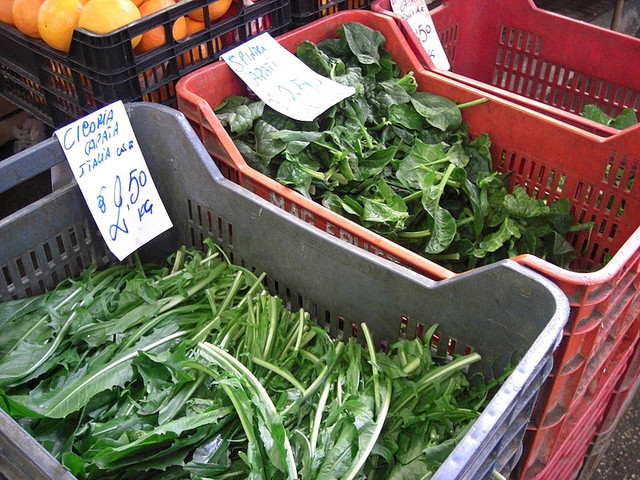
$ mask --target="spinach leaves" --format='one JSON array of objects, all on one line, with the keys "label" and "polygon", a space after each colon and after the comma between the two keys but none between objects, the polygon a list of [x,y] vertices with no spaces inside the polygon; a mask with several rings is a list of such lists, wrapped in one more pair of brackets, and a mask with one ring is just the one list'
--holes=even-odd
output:
[{"label": "spinach leaves", "polygon": [[[82,279],[64,282],[53,292],[24,300],[0,303],[0,317],[5,335],[0,336],[0,405],[79,479],[108,479],[318,479],[429,478],[465,434],[502,378],[489,381],[467,378],[464,368],[480,359],[477,353],[446,359],[434,357],[429,341],[401,340],[382,352],[374,346],[366,324],[360,325],[367,343],[334,340],[302,310],[293,313],[263,287],[263,276],[229,263],[211,242],[207,252],[179,249],[170,267],[138,264],[134,269],[117,263],[101,271],[89,270]],[[431,339],[435,326],[423,338]]]},{"label": "spinach leaves", "polygon": [[635,110],[632,108],[624,108],[617,116],[613,117],[606,114],[595,104],[588,104],[583,107],[582,115],[586,118],[601,124],[615,128],[619,130],[622,130],[638,123],[638,121]]},{"label": "spinach leaves", "polygon": [[575,257],[574,248],[564,239],[571,229],[590,227],[586,225],[574,226],[567,199],[550,204],[530,197],[522,187],[508,193],[507,176],[491,170],[490,138],[485,133],[471,139],[460,111],[484,100],[461,106],[442,96],[419,90],[413,74],[401,75],[389,52],[384,47],[384,38],[381,33],[359,23],[346,23],[339,28],[339,38],[326,39],[316,44],[306,41],[297,46],[297,55],[314,70],[336,81],[356,87],[356,93],[328,110],[311,122],[298,122],[277,113],[259,100],[241,96],[230,96],[214,110],[248,164],[257,170],[332,210],[457,272],[524,253],[531,253],[564,267]]}]

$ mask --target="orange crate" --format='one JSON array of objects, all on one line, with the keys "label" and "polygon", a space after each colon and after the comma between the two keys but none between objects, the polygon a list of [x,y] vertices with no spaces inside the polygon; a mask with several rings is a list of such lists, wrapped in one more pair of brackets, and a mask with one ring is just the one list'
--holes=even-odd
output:
[{"label": "orange crate", "polygon": [[448,71],[435,66],[406,20],[391,10],[390,0],[373,0],[371,10],[389,15],[396,20],[406,38],[408,44],[420,60],[425,69],[478,88],[602,136],[616,135],[619,131],[584,118],[581,114],[584,105],[595,104],[607,114],[615,116],[627,106],[637,111],[640,106],[640,39],[537,8],[532,0],[447,0],[429,11],[451,67]]},{"label": "orange crate", "polygon": [[[217,0],[182,0],[174,5],[134,21],[109,33],[97,34],[79,27],[74,31],[69,54],[50,48],[44,41],[24,35],[13,26],[0,22],[0,94],[52,127],[59,128],[100,108],[118,100],[125,102],[146,101],[174,106],[176,101],[175,84],[184,74],[214,61],[226,51],[254,36],[267,31],[275,35],[289,31],[291,22],[289,0],[265,0],[246,6],[239,0],[234,0],[228,12],[218,20],[212,21],[207,13],[203,28],[182,39],[173,38],[172,26],[177,19],[193,12],[208,12],[208,6]],[[156,28],[162,28],[166,35],[166,42],[144,53],[133,51],[131,39]]]},{"label": "orange crate", "polygon": [[[450,98],[462,103],[485,97],[485,103],[462,111],[472,137],[487,132],[491,139],[491,150],[495,170],[511,172],[511,187],[524,186],[531,195],[551,201],[568,197],[572,206],[572,214],[578,222],[593,221],[596,225],[592,232],[576,232],[569,238],[579,256],[568,271],[533,255],[517,256],[514,260],[544,274],[560,287],[569,298],[572,308],[562,343],[554,358],[554,371],[538,398],[531,436],[535,437],[537,425],[546,426],[563,421],[574,402],[583,396],[583,390],[604,360],[597,356],[607,336],[623,335],[633,318],[640,264],[640,187],[634,179],[640,163],[640,132],[632,128],[610,137],[599,136],[473,87],[422,69],[416,56],[407,45],[397,23],[388,16],[362,10],[349,10],[330,15],[278,37],[280,43],[291,52],[303,40],[317,41],[335,36],[338,26],[349,21],[358,21],[381,32],[386,38],[386,46],[403,73],[414,70],[420,89]],[[246,87],[224,62],[220,61],[188,74],[176,84],[178,107],[187,118],[224,175],[296,216],[344,240],[401,264],[435,280],[451,277],[454,273],[334,213],[260,173],[246,163],[212,110],[230,94],[246,94]],[[560,443],[563,438],[553,438],[537,447],[542,451]],[[615,339],[608,344],[612,355]],[[608,263],[602,268],[600,262],[609,257]]]}]

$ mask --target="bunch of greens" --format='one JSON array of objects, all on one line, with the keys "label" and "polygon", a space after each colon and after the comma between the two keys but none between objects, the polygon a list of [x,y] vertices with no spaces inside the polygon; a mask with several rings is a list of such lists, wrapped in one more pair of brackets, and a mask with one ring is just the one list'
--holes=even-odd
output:
[{"label": "bunch of greens", "polygon": [[[206,253],[182,249],[174,256],[172,268],[148,265],[114,265],[102,271],[89,270],[80,280],[63,282],[54,292],[0,304],[0,325],[4,333],[0,338],[0,405],[77,477],[85,479],[367,479],[429,478],[464,435],[503,378],[487,381],[467,378],[463,370],[481,357],[476,352],[445,360],[433,357],[430,345],[419,339],[398,341],[385,352],[375,349],[366,324],[360,325],[367,343],[332,340],[324,329],[314,324],[304,310],[292,312],[263,288],[263,277],[228,262],[211,242]],[[434,328],[424,336],[431,338]]]},{"label": "bunch of greens", "polygon": [[485,133],[472,140],[461,115],[461,108],[471,108],[476,102],[460,106],[448,99],[425,91],[417,91],[417,83],[412,73],[401,76],[389,52],[384,48],[385,38],[381,33],[359,23],[346,23],[339,28],[339,38],[323,40],[316,45],[306,40],[297,47],[297,56],[314,70],[340,83],[355,87],[356,93],[328,110],[311,122],[295,121],[276,112],[259,100],[246,96],[229,96],[214,111],[232,137],[239,151],[250,166],[336,212],[455,271],[461,271],[525,253],[531,253],[565,267],[575,256],[574,248],[565,240],[568,231],[574,228],[567,198],[549,205],[528,195],[524,188],[516,187],[512,193],[508,192],[507,177],[491,170],[490,138]]},{"label": "bunch of greens", "polygon": [[625,129],[638,123],[638,121],[635,110],[632,108],[624,108],[617,116],[613,117],[606,114],[596,104],[588,104],[584,106],[582,114],[585,118],[595,121],[595,122],[621,130]]}]

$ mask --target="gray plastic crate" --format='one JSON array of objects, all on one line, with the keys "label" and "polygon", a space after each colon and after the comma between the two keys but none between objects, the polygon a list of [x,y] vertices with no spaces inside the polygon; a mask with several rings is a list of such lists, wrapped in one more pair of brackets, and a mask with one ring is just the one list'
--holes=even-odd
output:
[{"label": "gray plastic crate", "polygon": [[[445,353],[453,339],[457,353],[469,347],[483,355],[475,370],[500,372],[514,355],[522,356],[517,367],[433,478],[439,480],[492,478],[494,468],[507,478],[521,455],[522,441],[538,393],[552,366],[552,354],[559,342],[570,311],[566,297],[553,283],[528,269],[508,260],[437,282],[364,251],[303,222],[223,177],[182,114],[160,104],[134,103],[126,107],[141,148],[174,227],[139,250],[142,260],[161,260],[181,246],[201,247],[204,238],[211,237],[226,250],[233,262],[266,272],[270,290],[286,300],[292,309],[303,307],[336,338],[346,338],[354,333],[347,326],[366,320],[377,342],[394,341],[404,335],[412,338],[419,327],[439,323],[439,348]],[[0,221],[0,299],[23,297],[50,289],[63,279],[77,274],[93,262],[99,265],[114,261],[101,240],[75,182],[71,183]],[[12,479],[72,479],[53,458],[0,409],[0,474]],[[0,163],[0,192],[64,160],[62,148],[53,138]]]}]

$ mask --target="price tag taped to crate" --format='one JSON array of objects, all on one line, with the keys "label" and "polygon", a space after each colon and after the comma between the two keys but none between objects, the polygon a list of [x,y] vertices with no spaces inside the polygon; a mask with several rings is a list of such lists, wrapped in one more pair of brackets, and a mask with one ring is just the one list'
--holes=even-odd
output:
[{"label": "price tag taped to crate", "polygon": [[154,184],[139,146],[123,103],[118,101],[55,131],[73,173],[93,217],[108,247],[117,258],[121,260],[158,235],[170,228],[172,224]]},{"label": "price tag taped to crate", "polygon": [[222,58],[229,66],[260,99],[279,113],[299,121],[311,121],[332,106],[356,93],[353,87],[340,84],[313,71],[297,57],[282,46],[269,33],[263,33],[222,55]]},{"label": "price tag taped to crate", "polygon": [[416,35],[420,42],[422,47],[436,67],[445,70],[450,70],[450,64],[443,48],[427,6],[426,0],[391,0],[391,7],[394,12],[404,17],[409,25]]}]

